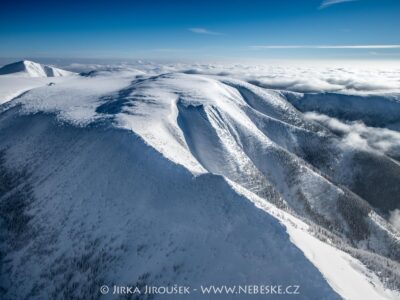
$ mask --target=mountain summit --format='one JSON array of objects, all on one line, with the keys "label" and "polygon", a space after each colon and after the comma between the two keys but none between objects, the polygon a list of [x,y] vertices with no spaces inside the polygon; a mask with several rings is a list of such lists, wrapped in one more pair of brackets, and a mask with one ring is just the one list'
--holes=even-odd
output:
[{"label": "mountain summit", "polygon": [[68,71],[53,67],[36,63],[28,60],[20,61],[6,65],[0,68],[0,75],[12,74],[16,74],[23,75],[30,77],[60,77],[72,75],[74,73]]}]

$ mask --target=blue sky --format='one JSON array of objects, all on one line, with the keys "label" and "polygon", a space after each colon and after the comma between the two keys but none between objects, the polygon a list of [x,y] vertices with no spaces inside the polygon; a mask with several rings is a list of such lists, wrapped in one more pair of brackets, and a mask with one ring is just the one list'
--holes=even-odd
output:
[{"label": "blue sky", "polygon": [[13,1],[3,0],[1,6],[0,29],[0,57],[130,58],[193,59],[235,59],[239,58],[282,59],[400,59],[400,0],[290,0],[172,1],[97,0],[75,1]]}]

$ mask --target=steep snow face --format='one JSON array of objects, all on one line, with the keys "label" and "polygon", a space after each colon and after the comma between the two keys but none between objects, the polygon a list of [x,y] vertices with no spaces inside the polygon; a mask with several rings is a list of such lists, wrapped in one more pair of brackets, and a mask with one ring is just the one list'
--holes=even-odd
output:
[{"label": "steep snow face", "polygon": [[[131,283],[170,281],[175,278],[195,285],[205,281],[230,282],[260,280],[296,280],[299,275],[310,288],[301,297],[336,298],[335,293],[324,285],[320,272],[334,290],[344,298],[363,299],[369,294],[374,299],[396,299],[397,294],[385,288],[399,289],[400,234],[388,221],[392,212],[399,208],[400,167],[397,134],[390,128],[369,130],[367,125],[357,124],[349,117],[332,122],[331,117],[308,113],[299,103],[307,95],[266,89],[240,80],[219,76],[171,72],[158,74],[152,69],[148,75],[133,70],[121,72],[103,72],[87,77],[77,77],[53,86],[35,88],[0,107],[0,148],[3,152],[3,173],[29,183],[29,187],[9,184],[1,200],[5,205],[3,218],[20,214],[21,228],[38,228],[50,216],[55,216],[41,234],[29,243],[36,246],[43,240],[51,247],[36,254],[51,252],[48,264],[38,265],[38,256],[28,259],[33,248],[12,248],[29,237],[7,230],[5,247],[11,254],[6,261],[14,271],[12,280],[5,282],[11,296],[16,295],[11,282],[22,282],[28,293],[35,291],[48,278],[70,276],[63,271],[66,265],[85,278],[81,291],[95,289],[103,281]],[[387,104],[396,115],[398,107],[388,97],[382,97],[377,107],[384,112]],[[47,293],[72,292],[67,287],[75,281],[62,282]],[[292,242],[302,250],[302,254],[293,246],[275,218],[286,226]],[[87,274],[88,268],[80,266],[102,265],[104,259],[104,268],[96,269],[96,274]],[[358,297],[350,281],[368,292]],[[9,205],[8,196],[23,202],[16,207]],[[31,268],[41,280],[28,282]],[[352,125],[359,133],[357,140],[348,135]],[[346,270],[348,281],[334,274]],[[323,257],[328,254],[336,263],[328,264]],[[369,147],[359,147],[359,139],[365,139]],[[81,263],[81,254],[94,260]],[[119,262],[115,269],[109,262],[114,260]],[[174,263],[170,265],[163,255],[170,257]],[[307,265],[309,259],[319,272]],[[86,236],[90,245],[81,246]],[[111,251],[116,257],[107,258]],[[251,203],[255,203],[261,210],[254,208]],[[317,104],[324,108],[325,101]],[[292,261],[300,261],[301,267]],[[20,258],[26,265],[18,263]]]},{"label": "steep snow face", "polygon": [[28,60],[24,60],[18,62],[12,63],[4,66],[0,68],[0,75],[16,75],[21,76],[21,75],[29,77],[60,77],[73,75],[74,73],[53,67],[36,63]]}]

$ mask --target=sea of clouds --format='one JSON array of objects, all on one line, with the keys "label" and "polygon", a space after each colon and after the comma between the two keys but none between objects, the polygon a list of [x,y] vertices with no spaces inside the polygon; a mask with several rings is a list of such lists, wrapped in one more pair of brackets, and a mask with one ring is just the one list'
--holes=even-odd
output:
[{"label": "sea of clouds", "polygon": [[400,93],[400,65],[378,64],[361,64],[345,66],[341,65],[334,66],[314,64],[310,66],[303,64],[297,65],[286,62],[282,63],[258,64],[236,64],[202,63],[194,64],[190,63],[161,63],[142,61],[107,64],[94,64],[74,63],[62,67],[71,71],[78,72],[98,71],[135,70],[151,75],[172,72],[180,72],[190,74],[200,74],[231,77],[243,80],[265,88],[288,90],[296,92],[311,93],[331,92],[353,94]]}]

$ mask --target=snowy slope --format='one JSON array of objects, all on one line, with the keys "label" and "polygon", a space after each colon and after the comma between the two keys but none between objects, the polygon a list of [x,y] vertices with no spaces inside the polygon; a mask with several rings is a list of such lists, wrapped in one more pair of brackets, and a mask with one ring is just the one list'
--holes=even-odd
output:
[{"label": "snowy slope", "polygon": [[231,182],[235,190],[249,198],[260,208],[276,217],[285,225],[293,243],[301,249],[305,255],[322,273],[334,290],[345,299],[395,299],[399,297],[398,291],[392,291],[385,288],[382,284],[378,276],[372,273],[361,263],[348,254],[334,247],[330,241],[323,242],[310,234],[310,226],[302,221],[266,202],[257,196],[247,191]]},{"label": "snowy slope", "polygon": [[57,68],[37,63],[28,60],[20,61],[6,65],[0,68],[0,75],[7,75],[11,74],[21,76],[21,75],[29,77],[60,77],[73,75],[74,73]]},{"label": "snowy slope", "polygon": [[[7,146],[6,159],[2,164],[2,172],[8,169],[13,182],[22,182],[15,187],[2,191],[2,216],[15,215],[11,220],[20,230],[11,229],[5,233],[7,256],[2,271],[3,299],[38,298],[53,298],[61,292],[67,299],[77,295],[84,300],[98,294],[98,286],[109,283],[134,284],[142,281],[148,284],[188,284],[194,287],[207,284],[236,284],[241,281],[256,284],[299,284],[304,289],[298,299],[309,299],[309,295],[317,293],[328,299],[339,299],[319,272],[290,241],[285,229],[272,217],[256,208],[245,198],[234,192],[222,177],[210,174],[194,177],[186,170],[167,160],[132,133],[107,127],[78,128],[67,125],[57,125],[51,116],[39,115],[23,117],[13,120],[14,111],[9,111],[1,117],[1,134],[2,146]],[[12,206],[13,201],[23,201],[23,207]],[[20,170],[24,170],[16,174],[10,170]]]},{"label": "snowy slope", "polygon": [[67,71],[53,67],[43,65],[26,60],[7,65],[0,68],[0,104],[5,103],[31,89],[50,84],[55,84],[60,83],[73,77],[76,73]]},{"label": "snowy slope", "polygon": [[[53,297],[61,292],[67,297],[98,297],[98,287],[103,283],[136,284],[237,284],[241,282],[255,284],[299,282],[303,289],[296,299],[337,299],[338,295],[347,299],[395,299],[399,297],[400,257],[399,234],[389,222],[390,212],[400,207],[396,197],[400,183],[400,156],[396,132],[390,129],[355,127],[352,119],[337,121],[301,112],[291,93],[265,89],[243,81],[222,76],[168,72],[159,74],[152,68],[148,75],[136,70],[102,72],[89,77],[75,77],[52,86],[37,87],[0,107],[0,160],[4,183],[0,187],[0,218],[12,225],[3,229],[3,270],[11,270],[11,277],[2,278],[5,299],[24,297]],[[358,136],[350,135],[348,128],[357,128]],[[381,108],[389,100],[383,97]]]}]

